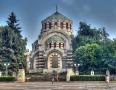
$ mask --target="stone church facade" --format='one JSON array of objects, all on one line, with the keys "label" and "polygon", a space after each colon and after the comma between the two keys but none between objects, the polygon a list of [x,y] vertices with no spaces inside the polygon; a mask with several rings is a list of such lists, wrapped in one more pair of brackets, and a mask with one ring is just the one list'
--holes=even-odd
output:
[{"label": "stone church facade", "polygon": [[30,63],[31,61],[29,70],[32,72],[37,72],[41,70],[43,71],[50,72],[54,70],[59,71],[57,72],[65,71],[67,68],[72,66],[73,65],[73,61],[72,46],[72,37],[71,39],[72,33],[72,20],[71,20],[67,17],[63,15],[57,11],[45,19],[40,23],[42,23],[42,27],[40,35],[39,35],[37,40],[32,44],[32,49]]}]

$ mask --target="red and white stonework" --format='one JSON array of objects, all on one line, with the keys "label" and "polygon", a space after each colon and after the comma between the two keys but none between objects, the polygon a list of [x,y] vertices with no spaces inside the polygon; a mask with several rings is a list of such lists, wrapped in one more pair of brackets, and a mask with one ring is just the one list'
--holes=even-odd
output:
[{"label": "red and white stonework", "polygon": [[[50,16],[45,19],[40,23],[42,23],[42,27],[40,35],[39,35],[37,40],[32,44],[32,50],[30,58],[30,62],[28,66],[30,67],[29,70],[31,72],[37,72],[42,70],[43,71],[50,72],[54,70],[59,71],[57,72],[65,71],[69,66],[73,65],[73,61],[72,46],[72,37],[71,39],[72,33],[72,20],[71,20],[67,17],[63,15],[57,11]],[[29,58],[28,59],[29,61]]]}]

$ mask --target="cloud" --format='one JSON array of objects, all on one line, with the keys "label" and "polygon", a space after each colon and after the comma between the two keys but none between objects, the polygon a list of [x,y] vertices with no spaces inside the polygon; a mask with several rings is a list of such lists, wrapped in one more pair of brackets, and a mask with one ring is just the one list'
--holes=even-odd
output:
[{"label": "cloud", "polygon": [[28,47],[30,48],[32,43],[36,40],[38,36],[41,29],[41,20],[45,18],[51,14],[55,11],[55,6],[57,3],[60,7],[62,12],[61,13],[67,16],[73,20],[73,22],[75,30],[78,30],[78,22],[80,21],[84,21],[89,24],[93,25],[96,27],[106,27],[106,29],[109,33],[111,37],[116,37],[116,0],[49,0],[49,3],[45,2],[48,0],[0,0],[0,25],[4,24],[5,20],[6,22],[7,17],[12,10],[15,12],[21,22],[21,26],[23,30],[23,35],[27,37],[28,39]]},{"label": "cloud", "polygon": [[89,5],[84,5],[83,8],[85,12],[90,12],[91,10],[91,9]]},{"label": "cloud", "polygon": [[63,3],[68,5],[72,5],[73,4],[75,0],[62,0]]}]

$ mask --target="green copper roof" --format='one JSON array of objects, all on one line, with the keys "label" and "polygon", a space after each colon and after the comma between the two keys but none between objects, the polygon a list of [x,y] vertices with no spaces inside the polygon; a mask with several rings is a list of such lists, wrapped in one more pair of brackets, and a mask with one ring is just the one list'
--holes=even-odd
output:
[{"label": "green copper roof", "polygon": [[54,13],[50,16],[45,19],[46,20],[50,20],[54,19],[59,20],[59,19],[66,20],[71,20],[69,18],[56,11],[55,13]]}]

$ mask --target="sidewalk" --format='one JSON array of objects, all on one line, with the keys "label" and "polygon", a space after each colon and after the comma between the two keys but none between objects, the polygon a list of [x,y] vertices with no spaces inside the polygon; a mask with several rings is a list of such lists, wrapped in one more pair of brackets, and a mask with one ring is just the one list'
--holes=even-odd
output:
[{"label": "sidewalk", "polygon": [[13,82],[7,82],[9,83],[4,82],[2,82],[4,83],[0,82],[0,90],[116,90],[116,81],[114,82],[115,81],[111,82],[108,86],[105,82],[101,81],[81,81],[77,82],[54,82],[53,86],[51,82],[27,82],[23,83]]}]

